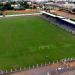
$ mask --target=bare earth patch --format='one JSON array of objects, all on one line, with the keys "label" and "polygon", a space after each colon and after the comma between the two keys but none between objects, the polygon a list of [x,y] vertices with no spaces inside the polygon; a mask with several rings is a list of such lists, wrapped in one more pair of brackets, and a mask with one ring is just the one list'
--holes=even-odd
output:
[{"label": "bare earth patch", "polygon": [[55,14],[66,17],[66,18],[73,19],[75,20],[75,14],[73,14],[66,12],[57,10],[56,12],[55,10]]}]

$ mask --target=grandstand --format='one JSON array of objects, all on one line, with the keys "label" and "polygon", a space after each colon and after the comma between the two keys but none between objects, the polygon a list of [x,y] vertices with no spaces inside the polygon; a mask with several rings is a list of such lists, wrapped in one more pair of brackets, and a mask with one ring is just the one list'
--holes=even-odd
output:
[{"label": "grandstand", "polygon": [[56,15],[45,12],[42,12],[42,14],[45,18],[46,17],[47,20],[57,25],[57,26],[62,28],[68,31],[73,33],[74,35],[75,33],[74,34],[75,29],[75,22],[69,19],[67,19],[64,17],[60,16],[56,16]]}]

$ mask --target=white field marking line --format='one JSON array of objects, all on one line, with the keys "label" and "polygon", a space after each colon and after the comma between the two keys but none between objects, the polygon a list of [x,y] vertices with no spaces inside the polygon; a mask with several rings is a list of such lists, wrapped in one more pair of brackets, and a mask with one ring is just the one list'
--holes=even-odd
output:
[{"label": "white field marking line", "polygon": [[46,49],[50,49],[50,45],[40,45],[42,46],[34,47],[33,46],[28,48],[31,50],[37,50],[35,49],[41,50],[42,48],[42,50]]},{"label": "white field marking line", "polygon": [[[20,16],[24,16],[35,15],[40,15],[42,13],[35,13],[31,14],[20,14],[8,15],[4,15],[6,16],[5,17],[9,17]],[[2,17],[1,15],[0,18],[4,17],[3,15]]]}]

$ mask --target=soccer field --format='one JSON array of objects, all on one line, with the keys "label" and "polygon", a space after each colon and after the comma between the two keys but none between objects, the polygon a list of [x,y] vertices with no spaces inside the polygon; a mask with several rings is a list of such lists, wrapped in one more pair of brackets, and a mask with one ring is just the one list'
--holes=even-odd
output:
[{"label": "soccer field", "polygon": [[[68,57],[75,57],[75,36],[74,36],[71,34],[67,32],[62,29],[59,28],[54,25],[49,23],[45,20],[44,20],[41,18],[37,16],[25,16],[23,17],[19,17],[5,18],[1,18],[0,21],[0,69],[10,69],[11,67],[16,68],[14,67],[26,66],[39,63],[37,64],[44,63],[46,61],[51,61],[60,59]],[[46,57],[47,55],[47,59]]]}]

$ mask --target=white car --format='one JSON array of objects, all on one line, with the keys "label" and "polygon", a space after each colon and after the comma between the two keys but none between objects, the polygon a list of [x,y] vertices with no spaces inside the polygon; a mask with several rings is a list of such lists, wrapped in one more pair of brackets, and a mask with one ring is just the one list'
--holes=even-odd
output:
[{"label": "white car", "polygon": [[60,67],[56,69],[56,71],[60,71],[64,69],[62,68],[60,68]]}]

